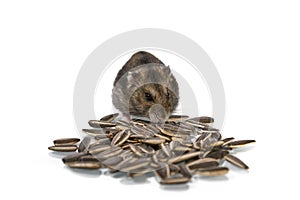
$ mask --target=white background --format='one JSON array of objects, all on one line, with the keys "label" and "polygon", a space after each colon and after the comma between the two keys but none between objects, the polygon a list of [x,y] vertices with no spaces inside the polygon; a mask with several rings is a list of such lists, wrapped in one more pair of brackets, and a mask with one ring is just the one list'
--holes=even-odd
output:
[{"label": "white background", "polygon": [[[195,198],[200,199],[245,199],[272,198],[299,199],[298,189],[299,173],[298,159],[300,98],[299,99],[300,36],[300,4],[296,1],[198,1],[185,1],[181,4],[174,1],[106,1],[53,1],[45,3],[38,1],[9,1],[0,3],[0,80],[1,102],[0,106],[1,138],[1,163],[0,167],[1,199],[100,199],[109,198],[156,199],[160,198],[177,199]],[[224,84],[226,96],[226,119],[223,130],[223,136],[234,136],[239,139],[257,139],[255,147],[237,155],[250,166],[249,172],[234,169],[224,178],[195,180],[186,187],[180,188],[163,188],[153,178],[144,183],[134,183],[129,180],[91,173],[76,172],[64,167],[58,155],[50,153],[47,148],[55,138],[77,136],[72,113],[73,91],[76,77],[86,57],[105,40],[120,33],[134,29],[148,27],[169,29],[184,34],[198,43],[210,56],[217,68]]]}]

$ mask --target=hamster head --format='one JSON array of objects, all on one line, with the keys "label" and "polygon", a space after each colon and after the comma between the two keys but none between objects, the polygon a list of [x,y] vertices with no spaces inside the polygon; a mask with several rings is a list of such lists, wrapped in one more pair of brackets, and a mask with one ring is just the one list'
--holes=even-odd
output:
[{"label": "hamster head", "polygon": [[139,116],[150,118],[151,122],[157,123],[164,122],[169,116],[176,108],[178,103],[178,98],[174,91],[164,85],[156,83],[150,83],[142,86],[135,90],[135,91],[130,98],[129,107],[129,114]]},{"label": "hamster head", "polygon": [[124,114],[139,117],[144,117],[149,118],[151,122],[158,123],[163,123],[176,108],[179,100],[179,91],[178,84],[169,67],[161,64],[154,63],[150,63],[135,67],[123,74],[116,83],[113,89],[112,98],[114,106]]}]

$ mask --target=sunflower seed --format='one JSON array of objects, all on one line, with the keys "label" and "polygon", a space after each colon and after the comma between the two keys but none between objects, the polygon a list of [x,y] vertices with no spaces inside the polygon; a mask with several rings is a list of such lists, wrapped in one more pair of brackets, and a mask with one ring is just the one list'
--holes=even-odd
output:
[{"label": "sunflower seed", "polygon": [[207,152],[209,153],[204,156],[204,157],[208,158],[221,159],[228,154],[230,153],[226,150],[221,150],[223,149],[215,151]]},{"label": "sunflower seed", "polygon": [[139,159],[135,162],[132,163],[130,162],[123,166],[120,170],[120,171],[129,172],[137,172],[139,168],[140,169],[141,168],[149,165],[149,159],[141,158]]},{"label": "sunflower seed", "polygon": [[102,138],[104,139],[100,139],[95,142],[91,144],[90,144],[88,148],[91,149],[95,147],[95,146],[104,145],[109,145],[111,142],[112,141],[108,138]]},{"label": "sunflower seed", "polygon": [[165,139],[162,139],[158,137],[155,137],[151,138],[147,139],[149,138],[141,140],[138,141],[148,144],[152,144],[155,145],[156,144],[160,144],[165,142]]},{"label": "sunflower seed", "polygon": [[151,147],[144,144],[137,146],[141,151],[147,154],[154,154],[155,152],[155,150]]},{"label": "sunflower seed", "polygon": [[224,143],[224,141],[220,140],[218,141],[215,142],[215,144],[214,142],[212,146],[215,147],[219,147],[223,145]]},{"label": "sunflower seed", "polygon": [[187,151],[192,151],[192,148],[184,146],[178,146],[174,147],[173,151],[178,152],[182,152],[183,153]]},{"label": "sunflower seed", "polygon": [[183,115],[173,115],[169,116],[169,117],[166,122],[172,122],[176,123],[184,120],[189,118],[189,116]]},{"label": "sunflower seed", "polygon": [[60,138],[62,139],[57,139],[53,141],[54,145],[57,146],[62,145],[62,146],[75,144],[81,140],[78,138]]},{"label": "sunflower seed", "polygon": [[154,172],[156,175],[157,176],[162,179],[165,179],[169,177],[170,175],[170,170],[169,165],[165,164],[161,164],[159,169],[158,169],[155,171]]},{"label": "sunflower seed", "polygon": [[135,123],[145,124],[143,125],[148,124],[151,122],[147,119],[135,118],[134,118],[130,120]]},{"label": "sunflower seed", "polygon": [[130,136],[131,135],[130,130],[123,130],[116,134],[112,140],[111,144],[117,146],[119,146],[123,144]]},{"label": "sunflower seed", "polygon": [[107,159],[102,162],[105,166],[110,166],[108,167],[114,166],[118,164],[122,161],[123,161],[123,158],[119,156],[114,156],[116,157],[112,157]]},{"label": "sunflower seed", "polygon": [[192,177],[192,173],[191,175],[189,168],[187,167],[186,166],[184,163],[180,163],[182,164],[179,164],[180,172],[184,177],[191,178]]},{"label": "sunflower seed", "polygon": [[251,143],[255,143],[257,141],[253,140],[237,140],[239,141],[234,141],[227,144],[229,147],[233,148],[237,148],[242,147],[246,145]]},{"label": "sunflower seed", "polygon": [[249,167],[242,161],[238,158],[234,156],[229,154],[230,155],[227,155],[224,157],[226,161],[231,162],[229,163],[233,163],[232,164],[244,169],[249,169]]},{"label": "sunflower seed", "polygon": [[72,162],[80,160],[81,157],[88,154],[84,153],[86,152],[80,152],[82,153],[77,153],[71,154],[66,156],[62,159],[63,163]]},{"label": "sunflower seed", "polygon": [[109,149],[99,153],[100,154],[95,155],[95,157],[101,160],[107,159],[114,156],[119,155],[123,150],[122,148],[118,147],[113,147]]},{"label": "sunflower seed", "polygon": [[104,130],[102,129],[82,129],[82,133],[83,132],[89,135],[94,136],[105,134],[106,135]]},{"label": "sunflower seed", "polygon": [[99,162],[99,160],[92,155],[83,155],[85,156],[81,156],[79,160],[83,162]]},{"label": "sunflower seed", "polygon": [[172,178],[162,179],[160,182],[160,184],[182,184],[186,183],[190,181],[190,178],[186,177],[176,177]]},{"label": "sunflower seed", "polygon": [[156,126],[152,124],[148,124],[143,128],[145,129],[152,133],[152,135],[155,133],[159,133],[160,132],[156,127]]},{"label": "sunflower seed", "polygon": [[190,168],[191,169],[206,168],[215,167],[219,165],[219,163],[216,159],[210,158],[202,158],[195,160],[186,164],[186,166]]},{"label": "sunflower seed", "polygon": [[97,120],[90,120],[88,123],[91,127],[96,128],[112,127],[115,127],[116,125],[115,123],[109,122],[105,122]]},{"label": "sunflower seed", "polygon": [[98,144],[100,145],[96,145],[91,148],[88,149],[88,152],[91,154],[97,154],[101,152],[105,151],[112,148],[111,145],[106,144],[102,145],[104,144]]},{"label": "sunflower seed", "polygon": [[117,113],[113,113],[115,114],[112,114],[105,116],[100,119],[100,121],[107,122],[111,122],[116,119],[117,116],[118,118],[119,114]]},{"label": "sunflower seed", "polygon": [[188,120],[198,122],[205,124],[210,124],[214,123],[214,118],[209,117],[205,116],[201,116],[203,117],[195,117]]},{"label": "sunflower seed", "polygon": [[169,146],[164,144],[165,143],[161,143],[160,146],[162,150],[165,154],[166,156],[171,157],[171,153],[170,148]]},{"label": "sunflower seed", "polygon": [[133,152],[130,150],[125,150],[121,152],[118,156],[124,159],[125,159],[133,155]]},{"label": "sunflower seed", "polygon": [[138,158],[133,156],[129,156],[115,166],[113,167],[116,169],[121,171],[122,168],[127,165],[131,163],[133,163],[137,161],[138,159]]},{"label": "sunflower seed", "polygon": [[171,139],[169,137],[162,135],[158,133],[155,133],[154,135],[162,139],[167,141],[171,141]]},{"label": "sunflower seed", "polygon": [[203,123],[194,121],[189,119],[190,120],[186,120],[185,123],[194,127],[199,128],[203,128],[208,126],[208,125]]},{"label": "sunflower seed", "polygon": [[143,152],[135,145],[131,144],[129,144],[129,147],[133,152],[134,153],[138,156],[141,157],[143,156]]},{"label": "sunflower seed", "polygon": [[226,145],[230,142],[236,138],[233,137],[228,137],[230,138],[225,138],[221,140],[224,142],[222,146],[225,146]]},{"label": "sunflower seed", "polygon": [[168,164],[177,163],[181,162],[182,161],[188,160],[188,159],[199,156],[201,152],[200,151],[196,151],[196,152],[189,153],[175,157],[168,160]]},{"label": "sunflower seed", "polygon": [[101,166],[100,162],[95,161],[91,162],[93,161],[88,162],[77,161],[73,162],[67,163],[67,167],[68,166],[72,168],[88,169],[97,169],[101,168]]},{"label": "sunflower seed", "polygon": [[76,151],[77,150],[77,146],[75,145],[60,145],[58,146],[52,146],[48,147],[49,150],[58,151],[65,152],[69,152]]},{"label": "sunflower seed", "polygon": [[185,120],[184,122],[180,122],[178,125],[179,128],[183,130],[192,131],[196,130],[195,129],[195,127],[187,123],[186,122]]},{"label": "sunflower seed", "polygon": [[124,129],[128,129],[132,126],[127,122],[122,120],[120,120],[116,122],[116,127],[123,130]]},{"label": "sunflower seed", "polygon": [[[95,135],[94,138],[95,140],[99,140],[107,138],[111,138],[109,139],[113,138],[113,135],[107,134],[97,134],[99,135]],[[117,130],[116,132],[118,132]]]},{"label": "sunflower seed", "polygon": [[91,138],[89,137],[85,137],[81,142],[79,145],[78,150],[78,152],[82,152],[86,150],[89,145],[91,141]]},{"label": "sunflower seed", "polygon": [[194,172],[196,174],[198,174],[202,176],[219,176],[227,174],[229,170],[227,167],[211,167],[213,168],[209,168],[199,169]]},{"label": "sunflower seed", "polygon": [[169,164],[171,165],[168,165],[170,169],[170,174],[178,174],[180,171],[180,167],[178,165],[174,164]]},{"label": "sunflower seed", "polygon": [[176,133],[173,132],[166,129],[164,129],[158,125],[156,127],[158,128],[161,133],[165,135],[169,136],[173,137],[171,136],[176,136]]}]

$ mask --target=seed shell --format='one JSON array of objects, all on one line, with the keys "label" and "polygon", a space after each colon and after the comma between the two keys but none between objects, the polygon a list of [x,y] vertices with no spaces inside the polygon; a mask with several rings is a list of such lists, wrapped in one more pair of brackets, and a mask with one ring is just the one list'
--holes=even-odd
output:
[{"label": "seed shell", "polygon": [[67,163],[68,166],[72,168],[88,169],[97,169],[101,168],[101,166],[100,162],[94,161],[95,162],[89,161],[90,162],[75,161],[77,162],[73,162]]},{"label": "seed shell", "polygon": [[155,145],[156,144],[160,144],[165,142],[165,139],[162,139],[158,137],[155,137],[151,138],[147,139],[149,138],[141,140],[138,141],[148,144],[152,144]]},{"label": "seed shell", "polygon": [[227,155],[224,157],[226,161],[230,162],[232,164],[244,169],[249,169],[249,167],[242,161],[238,158],[230,154],[228,155]]},{"label": "seed shell", "polygon": [[53,141],[54,145],[57,146],[61,145],[65,146],[66,145],[70,145],[75,144],[81,140],[78,138],[60,138],[62,139],[57,139]]},{"label": "seed shell", "polygon": [[251,143],[255,143],[257,141],[253,140],[237,140],[239,141],[234,141],[227,144],[229,147],[233,148],[237,148],[242,147],[246,145]]},{"label": "seed shell", "polygon": [[185,165],[191,169],[193,169],[206,168],[215,167],[219,165],[219,163],[216,159],[210,158],[201,158],[199,159],[188,163]]},{"label": "seed shell", "polygon": [[190,181],[190,178],[186,177],[174,177],[176,178],[172,178],[162,179],[160,182],[160,184],[167,184],[165,185],[174,184],[182,184],[186,183]]},{"label": "seed shell", "polygon": [[62,159],[63,163],[72,162],[80,160],[81,157],[88,154],[84,153],[86,152],[82,152],[80,153],[74,153],[66,156]]},{"label": "seed shell", "polygon": [[166,122],[172,122],[176,123],[181,121],[185,121],[184,120],[189,118],[189,116],[183,115],[171,115],[167,120]]},{"label": "seed shell", "polygon": [[94,147],[88,149],[88,152],[91,154],[97,154],[101,152],[105,151],[109,149],[111,149],[111,145],[106,144],[102,145],[104,144],[100,144],[96,146],[92,146]]},{"label": "seed shell", "polygon": [[81,142],[79,145],[78,150],[78,152],[82,152],[86,150],[89,145],[91,141],[91,138],[89,137],[85,137]]},{"label": "seed shell", "polygon": [[183,176],[189,178],[193,177],[192,176],[192,173],[191,175],[189,168],[183,163],[182,163],[180,164],[179,165],[180,171]]},{"label": "seed shell", "polygon": [[101,118],[100,121],[107,122],[111,122],[119,116],[119,113],[115,113],[113,114],[107,115]]},{"label": "seed shell", "polygon": [[49,150],[58,151],[65,152],[69,152],[76,151],[77,150],[77,146],[75,145],[61,145],[59,146],[52,146],[48,147]]},{"label": "seed shell", "polygon": [[129,138],[131,134],[130,130],[123,130],[116,134],[111,142],[111,144],[116,146],[120,146]]},{"label": "seed shell", "polygon": [[177,163],[181,162],[182,161],[188,160],[188,159],[199,156],[201,152],[200,151],[196,151],[196,152],[189,153],[175,157],[168,160],[168,164]]},{"label": "seed shell", "polygon": [[212,167],[214,168],[210,168],[200,169],[195,171],[195,174],[198,174],[202,176],[219,176],[227,174],[229,170],[227,167]]}]

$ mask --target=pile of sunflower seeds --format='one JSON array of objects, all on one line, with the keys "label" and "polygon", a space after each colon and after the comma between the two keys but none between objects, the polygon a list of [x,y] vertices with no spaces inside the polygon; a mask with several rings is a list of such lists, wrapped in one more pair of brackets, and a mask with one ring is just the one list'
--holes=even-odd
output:
[{"label": "pile of sunflower seeds", "polygon": [[154,173],[161,184],[180,184],[189,182],[193,175],[208,176],[218,176],[225,175],[230,170],[226,167],[220,165],[224,160],[236,166],[248,170],[248,166],[238,158],[230,153],[233,149],[245,146],[250,143],[254,143],[256,140],[234,140],[234,138],[222,138],[219,130],[212,127],[214,119],[209,117],[202,117],[190,118],[187,116],[177,115],[173,115],[163,124],[154,124],[142,119],[133,119],[129,122],[118,120],[118,113],[104,116],[99,120],[90,120],[89,125],[94,129],[85,129],[81,130],[88,135],[79,143],[80,139],[76,138],[65,138],[54,140],[54,146],[48,147],[49,150],[58,151],[78,151],[75,153],[69,154],[62,159],[63,163],[72,168],[91,169],[96,169],[105,168],[109,169],[110,173],[119,172],[127,173],[128,176],[135,177],[143,175],[147,173]]}]

